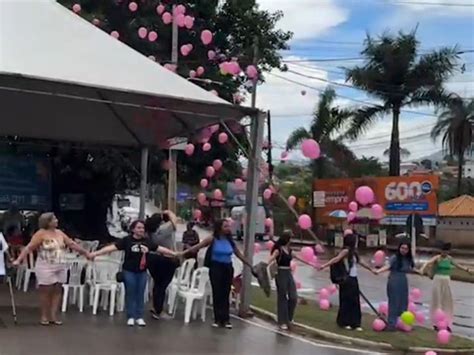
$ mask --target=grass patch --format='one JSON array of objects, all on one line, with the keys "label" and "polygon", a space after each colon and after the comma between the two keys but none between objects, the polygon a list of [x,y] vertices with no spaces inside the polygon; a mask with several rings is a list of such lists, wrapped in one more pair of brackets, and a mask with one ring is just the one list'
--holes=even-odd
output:
[{"label": "grass patch", "polygon": [[[474,348],[474,341],[462,337],[452,336],[450,343],[446,346],[437,345],[436,340],[436,333],[432,330],[421,327],[415,327],[413,331],[408,333],[400,332],[377,332],[373,331],[371,325],[375,318],[373,315],[364,313],[362,321],[364,330],[363,332],[350,331],[339,328],[336,324],[337,308],[333,307],[328,311],[321,311],[313,300],[305,304],[299,304],[296,310],[295,321],[308,326],[334,333],[351,337],[355,337],[366,340],[391,344],[396,350],[406,350],[411,347],[431,347],[451,349],[470,349]],[[276,298],[274,294],[268,299],[259,288],[254,287],[252,293],[252,305],[270,312],[276,313]]]}]

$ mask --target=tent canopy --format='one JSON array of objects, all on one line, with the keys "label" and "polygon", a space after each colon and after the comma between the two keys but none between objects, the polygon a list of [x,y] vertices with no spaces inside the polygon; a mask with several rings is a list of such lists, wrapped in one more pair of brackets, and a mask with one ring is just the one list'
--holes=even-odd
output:
[{"label": "tent canopy", "polygon": [[16,135],[24,137],[129,146],[163,144],[169,138],[184,135],[218,121],[238,120],[257,111],[233,105],[162,67],[86,21],[52,0],[0,0],[0,104],[1,110],[0,131],[4,135]]}]

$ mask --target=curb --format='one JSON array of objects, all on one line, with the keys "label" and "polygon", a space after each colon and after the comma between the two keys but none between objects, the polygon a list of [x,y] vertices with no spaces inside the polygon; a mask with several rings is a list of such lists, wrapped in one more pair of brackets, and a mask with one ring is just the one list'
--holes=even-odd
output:
[{"label": "curb", "polygon": [[[302,335],[308,334],[317,338],[322,338],[326,340],[334,341],[348,345],[353,345],[365,348],[369,348],[379,350],[402,351],[400,349],[396,349],[390,344],[372,341],[340,335],[298,323],[294,323],[294,328]],[[474,354],[474,348],[470,349],[450,349],[434,348],[412,347],[404,351],[407,353],[424,354],[428,351],[434,351],[440,354],[463,354],[470,355]],[[259,317],[276,323],[276,315],[270,312],[255,306],[250,306],[251,310]]]}]

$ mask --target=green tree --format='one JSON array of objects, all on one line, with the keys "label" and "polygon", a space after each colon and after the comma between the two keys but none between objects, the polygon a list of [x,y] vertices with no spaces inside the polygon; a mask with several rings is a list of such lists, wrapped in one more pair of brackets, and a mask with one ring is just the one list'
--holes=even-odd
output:
[{"label": "green tree", "polygon": [[445,96],[442,86],[453,72],[456,66],[458,57],[456,48],[444,48],[424,54],[420,54],[420,44],[416,37],[415,31],[408,34],[401,32],[395,37],[385,32],[379,39],[375,39],[368,35],[365,41],[365,47],[361,53],[364,58],[365,62],[362,66],[356,66],[346,70],[346,78],[357,88],[364,90],[370,95],[381,101],[381,103],[360,108],[354,113],[347,136],[354,139],[371,126],[378,118],[390,113],[392,114],[392,129],[390,149],[390,158],[389,175],[398,176],[400,172],[400,148],[399,125],[401,108],[432,104],[438,104],[444,101]]},{"label": "green tree", "polygon": [[297,129],[291,133],[287,141],[286,146],[287,150],[293,149],[300,144],[303,140],[311,138],[318,142],[324,155],[314,162],[314,176],[320,178],[328,177],[327,161],[330,160],[333,165],[343,170],[346,165],[356,159],[351,150],[336,136],[343,125],[349,118],[351,114],[349,111],[333,106],[336,94],[332,88],[328,88],[320,94],[319,101],[313,113],[313,119],[308,130],[303,127]]},{"label": "green tree", "polygon": [[435,140],[442,136],[442,140],[443,148],[452,156],[456,156],[458,167],[457,190],[458,197],[462,192],[462,177],[465,154],[471,154],[474,150],[473,143],[474,135],[473,131],[474,123],[474,99],[464,100],[457,95],[453,94],[450,97],[449,103],[446,108],[441,109],[438,121],[431,133],[433,139]]},{"label": "green tree", "polygon": [[379,160],[374,157],[366,157],[364,156],[360,159],[356,159],[353,163],[348,166],[348,173],[349,177],[355,178],[360,177],[366,177],[371,176],[375,177],[382,176],[386,176],[387,172],[383,167]]}]

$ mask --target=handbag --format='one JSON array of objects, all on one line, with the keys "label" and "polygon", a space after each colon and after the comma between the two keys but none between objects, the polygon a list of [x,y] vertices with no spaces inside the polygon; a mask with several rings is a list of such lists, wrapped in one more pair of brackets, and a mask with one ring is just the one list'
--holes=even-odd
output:
[{"label": "handbag", "polygon": [[124,278],[123,271],[120,271],[116,273],[116,280],[119,284],[120,283],[124,282]]},{"label": "handbag", "polygon": [[348,272],[348,268],[346,266],[346,260],[345,258],[330,266],[330,279],[333,284],[341,284],[345,282],[349,274]]}]

